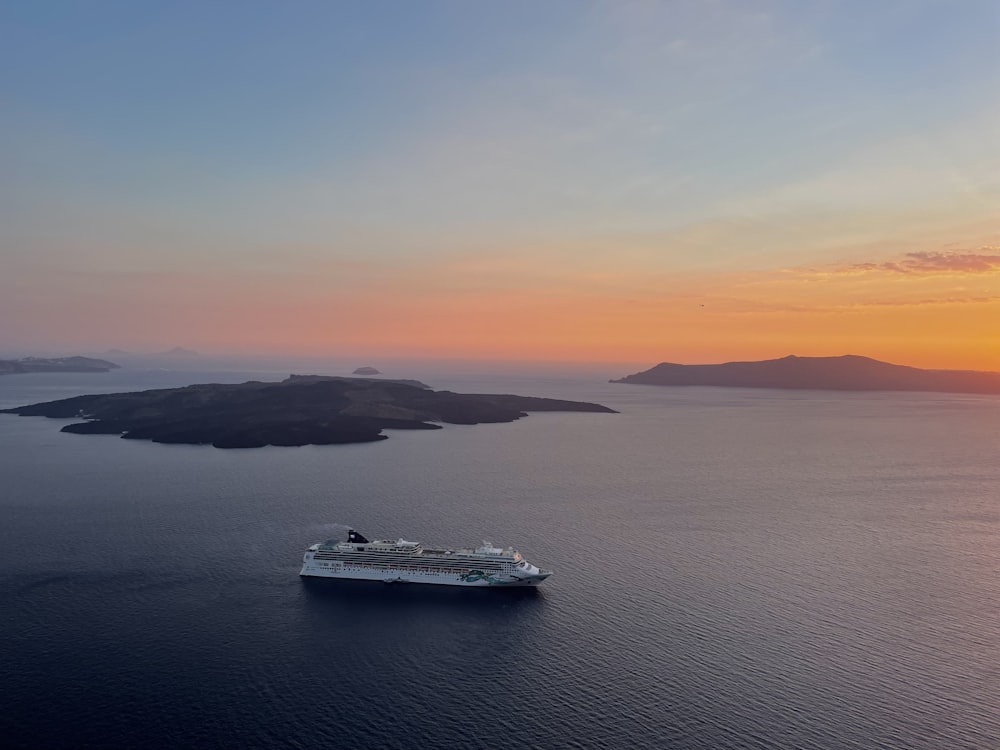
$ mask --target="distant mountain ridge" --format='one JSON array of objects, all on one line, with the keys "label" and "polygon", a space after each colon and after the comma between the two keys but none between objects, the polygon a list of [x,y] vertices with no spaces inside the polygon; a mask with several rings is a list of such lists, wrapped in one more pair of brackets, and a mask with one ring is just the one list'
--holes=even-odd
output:
[{"label": "distant mountain ridge", "polygon": [[169,350],[153,352],[138,352],[125,350],[118,348],[110,348],[103,353],[111,356],[144,356],[149,357],[172,356],[196,357],[201,355],[197,352],[177,346]]},{"label": "distant mountain ridge", "polygon": [[649,369],[610,382],[667,386],[705,386],[856,391],[919,391],[965,393],[1000,394],[1000,372],[951,370],[931,370],[893,364],[858,355],[823,357],[802,357],[791,355],[778,359],[717,364],[687,365],[663,362]]}]

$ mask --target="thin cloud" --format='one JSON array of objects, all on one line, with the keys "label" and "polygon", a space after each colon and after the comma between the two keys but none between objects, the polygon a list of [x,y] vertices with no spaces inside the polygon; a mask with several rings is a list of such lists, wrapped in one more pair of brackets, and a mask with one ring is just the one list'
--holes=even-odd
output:
[{"label": "thin cloud", "polygon": [[1000,303],[1000,297],[980,296],[931,298],[911,300],[867,300],[837,304],[800,304],[740,299],[727,300],[724,304],[715,303],[712,308],[721,308],[724,312],[745,315],[785,313],[812,314],[854,313],[883,308],[908,309],[938,306],[989,305]]},{"label": "thin cloud", "polygon": [[842,270],[848,272],[884,271],[893,273],[923,275],[928,274],[954,273],[963,274],[986,273],[1000,269],[1000,254],[985,252],[994,248],[983,248],[978,252],[967,253],[957,252],[911,252],[898,260],[879,263],[866,263],[854,264]]}]

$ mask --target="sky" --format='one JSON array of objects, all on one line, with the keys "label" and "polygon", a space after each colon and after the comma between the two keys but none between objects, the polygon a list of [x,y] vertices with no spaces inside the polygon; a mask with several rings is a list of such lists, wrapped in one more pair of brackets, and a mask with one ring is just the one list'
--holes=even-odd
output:
[{"label": "sky", "polygon": [[177,345],[204,352],[615,362],[706,362],[852,353],[922,367],[1000,370],[1000,3],[996,0],[677,0],[661,2],[549,0],[207,2],[8,0],[0,5],[0,351],[17,354],[163,350]]}]

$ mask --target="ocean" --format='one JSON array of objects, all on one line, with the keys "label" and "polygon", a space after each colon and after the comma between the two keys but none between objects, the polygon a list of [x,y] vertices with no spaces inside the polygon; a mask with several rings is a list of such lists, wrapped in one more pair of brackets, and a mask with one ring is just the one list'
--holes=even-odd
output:
[{"label": "ocean", "polygon": [[[1000,398],[989,396],[651,387],[607,383],[633,370],[522,372],[424,365],[391,376],[419,378],[436,389],[556,397],[601,402],[620,414],[537,413],[514,423],[389,432],[390,440],[364,445],[231,450],[62,434],[60,421],[0,415],[0,745],[17,748],[623,748],[843,750],[1000,749]],[[536,591],[484,590],[299,579],[302,552],[340,522],[366,535],[446,545],[512,544],[532,562],[556,572]],[[202,370],[129,369],[94,375],[43,374],[0,377],[0,407],[81,394],[284,377],[276,368]]]}]

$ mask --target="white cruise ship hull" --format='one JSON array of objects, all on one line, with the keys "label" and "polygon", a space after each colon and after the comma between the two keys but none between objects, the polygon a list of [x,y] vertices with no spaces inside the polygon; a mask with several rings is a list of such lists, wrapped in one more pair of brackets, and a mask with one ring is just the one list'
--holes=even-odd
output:
[{"label": "white cruise ship hull", "polygon": [[301,576],[343,579],[380,581],[386,583],[418,583],[457,586],[486,587],[519,587],[539,585],[549,574],[539,575],[521,579],[511,576],[506,577],[490,576],[473,580],[463,579],[460,575],[397,570],[371,571],[359,570],[349,571],[320,568],[305,563],[300,573]]},{"label": "white cruise ship hull", "polygon": [[346,531],[346,538],[336,538],[310,546],[305,552],[300,576],[341,579],[379,581],[387,583],[413,583],[473,587],[535,587],[552,574],[529,563],[513,548],[502,549],[487,543],[477,549],[426,549],[417,542],[382,540],[370,541],[349,527],[339,527]]}]

